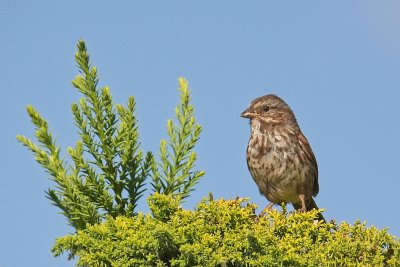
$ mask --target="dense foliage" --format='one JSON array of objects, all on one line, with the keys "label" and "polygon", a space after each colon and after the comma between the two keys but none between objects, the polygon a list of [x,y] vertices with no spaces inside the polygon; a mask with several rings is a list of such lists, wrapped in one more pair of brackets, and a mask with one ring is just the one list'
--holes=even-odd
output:
[{"label": "dense foliage", "polygon": [[399,240],[382,230],[357,222],[353,225],[344,222],[339,225],[314,221],[317,211],[302,213],[290,213],[273,210],[264,217],[257,217],[254,212],[256,207],[245,199],[225,200],[206,199],[199,203],[194,211],[182,209],[179,205],[179,201],[169,196],[156,194],[148,199],[152,214],[145,215],[140,213],[135,217],[129,218],[125,217],[109,218],[103,223],[90,226],[85,230],[58,239],[53,249],[55,256],[68,251],[71,257],[78,256],[78,265],[85,266],[305,266],[400,266],[400,245]]}]

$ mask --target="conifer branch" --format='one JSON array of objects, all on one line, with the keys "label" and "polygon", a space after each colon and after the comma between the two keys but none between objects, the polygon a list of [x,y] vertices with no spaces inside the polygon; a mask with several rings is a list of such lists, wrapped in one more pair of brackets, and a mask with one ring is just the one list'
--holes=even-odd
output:
[{"label": "conifer branch", "polygon": [[152,166],[152,170],[151,174],[153,191],[158,193],[169,194],[176,196],[180,196],[180,200],[190,196],[190,192],[194,190],[194,186],[205,173],[204,171],[193,171],[197,158],[197,154],[193,150],[200,137],[202,129],[200,125],[196,123],[194,115],[193,107],[190,103],[190,91],[188,87],[188,82],[183,78],[179,78],[180,101],[175,110],[175,115],[176,123],[172,120],[168,120],[167,125],[167,132],[170,140],[161,140],[160,145],[160,152],[159,154],[160,162],[154,162]]}]

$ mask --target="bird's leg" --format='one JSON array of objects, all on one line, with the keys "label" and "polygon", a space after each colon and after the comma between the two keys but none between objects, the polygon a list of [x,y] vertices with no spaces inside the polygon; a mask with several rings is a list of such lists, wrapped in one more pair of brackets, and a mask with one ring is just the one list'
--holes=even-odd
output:
[{"label": "bird's leg", "polygon": [[301,201],[301,209],[298,210],[301,212],[305,212],[307,211],[305,201],[305,195],[301,195],[303,194],[299,195],[299,197]]},{"label": "bird's leg", "polygon": [[267,211],[271,209],[275,203],[272,202],[270,203],[260,212],[259,217],[263,217]]}]

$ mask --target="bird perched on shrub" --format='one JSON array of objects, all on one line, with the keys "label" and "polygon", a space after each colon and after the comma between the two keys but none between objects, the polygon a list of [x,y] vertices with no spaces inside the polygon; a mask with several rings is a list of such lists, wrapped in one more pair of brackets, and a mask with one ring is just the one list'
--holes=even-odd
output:
[{"label": "bird perched on shrub", "polygon": [[[265,95],[253,100],[250,105],[240,116],[250,119],[251,133],[246,153],[248,168],[261,193],[271,202],[261,213],[262,214],[269,209],[275,204],[284,203],[292,203],[295,209],[303,212],[318,208],[313,198],[319,193],[318,174],[318,169],[316,159],[308,141],[301,131],[298,125],[294,114],[291,109],[282,99],[275,95]],[[317,219],[325,221],[321,213]]]}]

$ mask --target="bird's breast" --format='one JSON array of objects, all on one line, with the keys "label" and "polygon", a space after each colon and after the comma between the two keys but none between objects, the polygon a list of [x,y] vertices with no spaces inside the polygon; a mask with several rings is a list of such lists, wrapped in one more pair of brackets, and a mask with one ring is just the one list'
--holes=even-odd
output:
[{"label": "bird's breast", "polygon": [[283,202],[291,202],[298,199],[298,184],[307,181],[303,181],[307,175],[305,169],[300,168],[300,164],[299,159],[288,138],[284,133],[272,132],[261,132],[259,128],[253,129],[247,149],[247,162],[249,170],[261,193],[267,197],[271,201],[276,203]]}]

